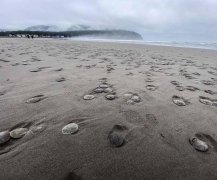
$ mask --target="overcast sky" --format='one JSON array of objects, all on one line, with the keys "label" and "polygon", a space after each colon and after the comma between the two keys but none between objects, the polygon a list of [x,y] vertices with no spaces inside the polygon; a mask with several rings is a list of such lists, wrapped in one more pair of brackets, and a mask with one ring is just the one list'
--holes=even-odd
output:
[{"label": "overcast sky", "polygon": [[133,30],[141,33],[144,39],[151,40],[173,40],[206,41],[217,41],[217,0],[0,0],[0,28],[22,28],[34,25],[57,25],[63,27],[67,27],[76,24],[82,24],[100,27]]}]

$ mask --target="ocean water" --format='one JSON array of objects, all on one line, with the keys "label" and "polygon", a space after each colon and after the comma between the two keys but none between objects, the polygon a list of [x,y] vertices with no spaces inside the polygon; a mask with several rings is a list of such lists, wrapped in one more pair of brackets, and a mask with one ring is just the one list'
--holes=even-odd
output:
[{"label": "ocean water", "polygon": [[77,41],[85,41],[102,42],[107,42],[120,43],[137,44],[155,45],[166,46],[178,47],[193,48],[206,49],[217,50],[217,41],[216,43],[200,42],[185,42],[167,41],[153,41],[135,40],[123,40],[109,39],[105,39],[87,38],[84,37],[80,38],[69,38],[69,39]]}]

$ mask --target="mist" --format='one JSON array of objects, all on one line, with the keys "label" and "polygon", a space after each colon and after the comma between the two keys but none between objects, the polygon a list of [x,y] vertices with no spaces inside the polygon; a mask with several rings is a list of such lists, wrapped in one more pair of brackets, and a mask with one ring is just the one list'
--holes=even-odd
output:
[{"label": "mist", "polygon": [[162,41],[172,40],[177,41],[200,41],[217,42],[217,36],[215,32],[217,31],[217,15],[216,11],[217,7],[217,1],[213,0],[172,0],[174,1],[166,0],[154,0],[150,1],[146,0],[121,0],[117,1],[105,0],[91,0],[87,1],[81,0],[30,0],[1,0],[0,15],[0,28],[9,29],[21,29],[35,25],[56,25],[63,29],[76,24],[88,25],[96,29],[121,29],[135,31],[141,34],[145,40]]}]

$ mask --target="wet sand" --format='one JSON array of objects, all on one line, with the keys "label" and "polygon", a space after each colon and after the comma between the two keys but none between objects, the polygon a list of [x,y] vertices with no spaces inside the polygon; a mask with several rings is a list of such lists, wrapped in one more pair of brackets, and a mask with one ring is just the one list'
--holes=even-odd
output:
[{"label": "wet sand", "polygon": [[[217,84],[217,51],[197,49],[111,43],[93,42],[77,42],[66,40],[40,39],[8,39],[0,38],[0,131],[11,131],[17,128],[27,128],[28,132],[22,137],[18,139],[12,138],[0,147],[0,179],[9,180],[23,180],[76,179],[93,180],[158,179],[217,179],[216,169],[217,165]],[[197,137],[207,143],[209,148],[207,152],[200,152],[194,149],[188,140],[193,136]],[[76,123],[80,129],[76,133],[69,135],[62,134],[62,128],[69,123]]]}]

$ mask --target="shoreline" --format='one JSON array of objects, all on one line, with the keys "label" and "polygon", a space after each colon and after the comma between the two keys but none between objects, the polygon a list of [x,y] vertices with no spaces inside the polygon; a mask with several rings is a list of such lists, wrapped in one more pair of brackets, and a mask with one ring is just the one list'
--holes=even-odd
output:
[{"label": "shoreline", "polygon": [[[101,39],[95,39],[77,38],[66,38],[64,39],[76,41],[92,42],[96,42],[113,43],[118,43],[135,44],[142,45],[159,46],[173,47],[182,48],[186,48],[199,49],[203,50],[204,49],[213,50],[217,50],[217,44],[217,43],[206,43],[184,42],[171,42],[167,41],[161,42],[162,41],[156,42],[158,41],[153,41],[135,40],[125,40]],[[208,47],[205,45],[215,45],[216,47]],[[195,44],[193,45],[187,45],[189,44]],[[204,45],[202,45],[203,43]]]},{"label": "shoreline", "polygon": [[[212,50],[216,51],[217,49],[217,43],[196,42],[184,42],[166,41],[154,41],[136,40],[126,40],[108,39],[98,39],[92,38],[94,39],[88,38],[81,38],[83,37],[78,38],[74,37],[76,38],[34,38],[37,39],[43,39],[64,40],[68,40],[86,42],[90,42],[109,43],[114,43],[127,44],[144,45],[157,46],[161,46],[183,48],[197,49],[206,50]],[[7,39],[7,38],[11,39],[11,37],[6,37],[2,36],[0,39]],[[15,39],[17,39],[16,37]],[[21,39],[23,39],[22,37]]]}]

